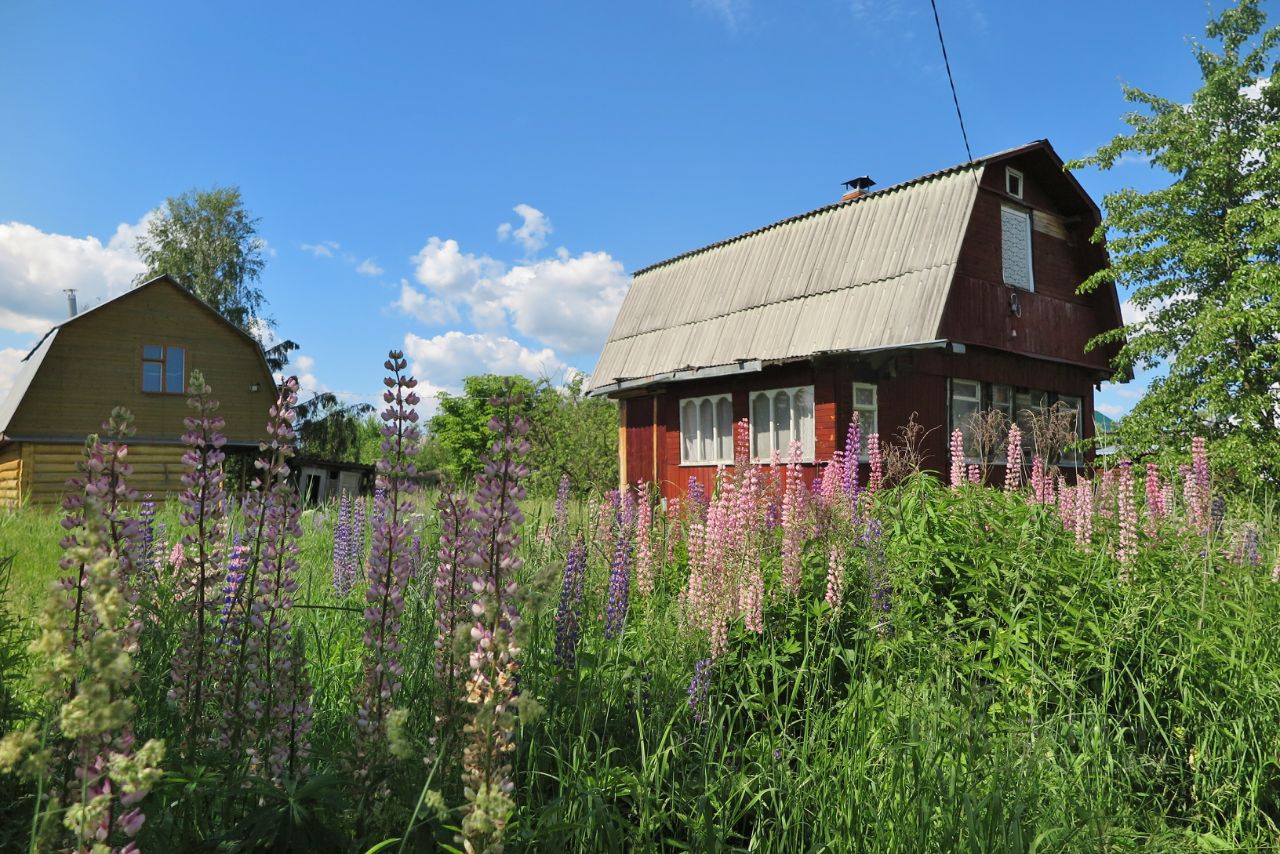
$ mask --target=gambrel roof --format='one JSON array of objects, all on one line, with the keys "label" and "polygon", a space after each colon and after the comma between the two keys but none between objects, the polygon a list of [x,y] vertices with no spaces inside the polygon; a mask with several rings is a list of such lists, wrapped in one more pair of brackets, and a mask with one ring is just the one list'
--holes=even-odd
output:
[{"label": "gambrel roof", "polygon": [[599,394],[666,380],[733,371],[733,366],[795,360],[821,354],[928,345],[937,341],[940,323],[984,167],[990,162],[1042,147],[1062,166],[1046,140],[994,154],[803,214],[638,270],[592,376],[590,390]]}]

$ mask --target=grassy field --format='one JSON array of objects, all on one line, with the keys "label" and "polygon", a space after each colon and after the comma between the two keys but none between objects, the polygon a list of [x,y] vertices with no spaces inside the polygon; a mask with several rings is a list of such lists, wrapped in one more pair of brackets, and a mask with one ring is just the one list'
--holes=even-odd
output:
[{"label": "grassy field", "polygon": [[[639,525],[601,499],[579,506],[561,529],[548,504],[536,505],[521,530],[520,609],[524,624],[509,775],[514,808],[500,837],[507,850],[980,851],[1261,850],[1276,847],[1280,798],[1280,586],[1270,580],[1278,533],[1263,501],[1239,501],[1205,534],[1175,507],[1156,525],[1140,524],[1136,553],[1122,565],[1116,556],[1122,510],[1100,485],[1090,542],[1079,543],[1054,506],[975,486],[954,490],[919,475],[854,507],[812,495],[779,523],[780,498],[762,494],[748,533],[727,547],[714,595],[689,593],[720,503],[656,517],[650,530],[653,588],[639,584]],[[438,670],[436,568],[440,523],[435,507],[424,501],[410,518],[425,557],[413,567],[399,629],[403,680],[394,704],[405,713],[370,746],[354,725],[366,651],[365,581],[343,597],[332,586],[336,506],[302,513],[292,635],[304,648],[309,683],[310,757],[304,772],[276,779],[213,746],[180,755],[183,719],[167,696],[183,618],[181,601],[163,584],[142,596],[133,730],[169,743],[163,778],[144,802],[148,818],[137,839],[143,850],[363,851],[392,838],[392,851],[458,848],[468,800],[459,772],[460,723],[475,709]],[[0,553],[14,556],[5,605],[19,623],[4,636],[32,635],[32,618],[60,557],[58,514],[28,509],[0,514]],[[0,809],[6,847],[24,848],[37,802],[35,783],[9,776]],[[566,558],[580,534],[586,553],[573,662],[564,655]],[[26,674],[43,666],[30,657],[5,677],[25,720],[46,720],[52,709],[31,690]],[[610,632],[611,600],[616,610],[620,541],[630,582],[622,629]],[[756,627],[740,593],[758,573],[763,592]],[[178,530],[177,507],[169,504],[159,515],[169,532]]]}]

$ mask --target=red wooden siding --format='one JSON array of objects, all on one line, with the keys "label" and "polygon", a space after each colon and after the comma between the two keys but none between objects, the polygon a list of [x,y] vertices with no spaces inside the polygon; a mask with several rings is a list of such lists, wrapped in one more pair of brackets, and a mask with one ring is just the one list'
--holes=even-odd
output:
[{"label": "red wooden siding", "polygon": [[[1098,215],[1077,196],[1064,190],[1065,176],[1044,173],[1039,158],[1023,158],[987,166],[958,260],[956,274],[939,331],[939,338],[1092,367],[1101,372],[1107,371],[1114,346],[1085,352],[1085,342],[1105,330],[1119,325],[1118,307],[1107,288],[1082,296],[1075,290],[1088,276],[1105,265],[1105,254],[1088,240]],[[1003,283],[1001,207],[1003,202],[1029,209],[1043,220],[1054,219],[1054,230],[1064,230],[1066,239],[1032,228],[1033,292],[1011,288]],[[1015,199],[1004,192],[1006,164],[1025,172],[1023,199]],[[1015,314],[1010,306],[1011,294],[1016,294],[1021,313]]]},{"label": "red wooden siding", "polygon": [[654,463],[655,432],[654,415],[654,396],[643,396],[625,400],[624,426],[625,434],[625,467],[622,478],[631,484],[640,481],[652,482],[655,478]]}]

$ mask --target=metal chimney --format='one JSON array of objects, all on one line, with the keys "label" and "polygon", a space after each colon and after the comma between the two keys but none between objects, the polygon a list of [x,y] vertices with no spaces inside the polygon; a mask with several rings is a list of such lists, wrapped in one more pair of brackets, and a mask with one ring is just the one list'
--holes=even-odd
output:
[{"label": "metal chimney", "polygon": [[67,295],[68,313],[68,318],[74,318],[78,314],[76,295],[76,289],[70,288],[62,290]]},{"label": "metal chimney", "polygon": [[862,176],[842,183],[847,192],[842,196],[841,202],[848,201],[867,194],[868,190],[877,183],[868,176]]}]

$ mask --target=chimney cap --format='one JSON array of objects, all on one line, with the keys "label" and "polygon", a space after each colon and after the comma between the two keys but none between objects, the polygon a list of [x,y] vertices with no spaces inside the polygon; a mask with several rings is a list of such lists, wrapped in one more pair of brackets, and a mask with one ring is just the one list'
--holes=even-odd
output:
[{"label": "chimney cap", "polygon": [[861,176],[846,181],[842,184],[847,190],[864,193],[877,183],[868,176]]}]

